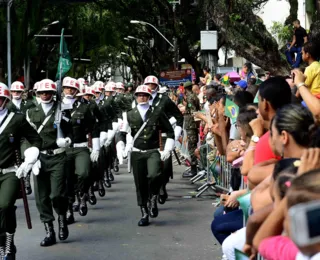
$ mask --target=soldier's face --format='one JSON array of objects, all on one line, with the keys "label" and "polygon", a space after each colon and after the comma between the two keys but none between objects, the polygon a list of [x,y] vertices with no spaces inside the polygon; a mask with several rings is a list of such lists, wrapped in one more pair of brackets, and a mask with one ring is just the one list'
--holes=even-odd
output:
[{"label": "soldier's face", "polygon": [[49,101],[51,100],[53,96],[53,92],[48,92],[44,91],[46,92],[38,92],[39,96],[40,96],[41,100],[45,101]]},{"label": "soldier's face", "polygon": [[157,86],[159,85],[150,83],[145,85],[149,86],[150,89],[154,91],[155,90],[159,87]]},{"label": "soldier's face", "polygon": [[147,103],[149,100],[150,96],[148,94],[144,94],[140,93],[141,94],[137,94],[137,102],[138,104],[143,103]]},{"label": "soldier's face", "polygon": [[101,94],[102,93],[95,93],[96,100],[97,99],[99,99]]},{"label": "soldier's face", "polygon": [[108,91],[105,92],[106,96],[110,97],[108,96],[112,96],[112,92]]},{"label": "soldier's face", "polygon": [[69,95],[74,96],[76,94],[77,90],[75,88],[65,87],[64,87],[63,91],[65,95]]},{"label": "soldier's face", "polygon": [[22,97],[22,93],[24,92],[20,91],[11,91],[12,97],[15,99],[20,99]]},{"label": "soldier's face", "polygon": [[92,99],[92,95],[84,95],[83,98],[89,101]]}]

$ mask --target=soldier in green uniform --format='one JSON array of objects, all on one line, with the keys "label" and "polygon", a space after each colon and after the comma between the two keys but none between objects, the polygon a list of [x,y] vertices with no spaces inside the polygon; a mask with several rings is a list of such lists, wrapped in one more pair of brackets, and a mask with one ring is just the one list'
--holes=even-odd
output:
[{"label": "soldier in green uniform", "polygon": [[[39,149],[42,144],[42,140],[38,134],[28,123],[22,113],[10,112],[7,107],[6,107],[11,98],[9,88],[4,84],[0,82],[0,145],[1,149],[0,158],[0,259],[15,260],[16,249],[14,245],[14,236],[17,224],[16,221],[16,208],[15,203],[19,193],[20,185],[18,178],[26,176],[38,159],[39,153]],[[22,138],[25,138],[33,146],[25,151],[25,163],[24,161],[18,169],[16,157],[20,154],[20,143]]]},{"label": "soldier in green uniform", "polygon": [[184,126],[187,133],[188,139],[188,152],[191,158],[190,165],[191,163],[191,168],[183,173],[183,178],[191,178],[197,174],[197,159],[194,153],[197,147],[198,139],[198,130],[199,126],[194,119],[194,113],[200,110],[200,103],[198,97],[192,91],[192,83],[189,81],[184,84],[185,92],[184,103],[185,107],[184,120]]},{"label": "soldier in green uniform", "polygon": [[[180,136],[183,125],[183,116],[178,108],[172,101],[168,96],[162,93],[159,93],[159,83],[158,79],[154,76],[149,76],[145,78],[144,84],[150,87],[152,91],[152,99],[148,101],[154,108],[157,113],[164,113],[169,120],[172,126],[174,126],[175,141],[177,141]],[[170,177],[173,176],[173,172],[172,155],[166,160],[164,161],[163,165],[163,169],[164,175],[163,184],[161,187],[159,195],[159,203],[164,204],[168,196],[166,190],[166,186],[169,181]],[[164,144],[166,140],[166,133],[162,133],[162,140]]]},{"label": "soldier in green uniform", "polygon": [[[33,102],[29,100],[23,100],[22,96],[25,90],[25,88],[22,82],[16,81],[11,84],[10,92],[11,90],[12,100],[8,103],[7,107],[10,112],[20,112],[25,115],[27,110],[31,108],[36,106],[37,105]],[[32,191],[30,180],[30,173],[29,173],[24,180],[25,184],[26,194],[29,195],[33,192]],[[21,153],[23,159],[23,157],[24,151],[30,146],[27,141],[22,139],[21,146]]]},{"label": "soldier in green uniform", "polygon": [[[174,132],[170,123],[164,113],[155,112],[153,108],[150,106],[149,101],[152,97],[151,89],[147,86],[143,85],[138,87],[135,93],[137,97],[137,106],[128,112],[128,123],[131,130],[132,141],[127,143],[125,154],[131,150],[131,156],[132,168],[135,182],[138,205],[139,205],[141,209],[142,217],[138,223],[139,226],[144,226],[149,225],[149,215],[153,218],[158,217],[157,199],[162,182],[161,181],[162,177],[161,160],[163,161],[167,159],[174,147]],[[160,138],[159,140],[160,131],[167,134],[167,140],[163,151],[159,152],[159,148]],[[149,200],[149,211],[147,206]]]},{"label": "soldier in green uniform", "polygon": [[[99,137],[99,132],[94,129],[96,127],[95,120],[91,113],[89,105],[77,99],[76,95],[77,95],[80,89],[79,83],[75,78],[65,77],[62,84],[64,97],[62,103],[64,109],[68,109],[71,114],[71,118],[73,142],[72,147],[66,148],[67,160],[67,189],[69,201],[68,214],[68,224],[74,223],[73,211],[79,212],[80,216],[86,216],[88,211],[87,202],[87,195],[90,185],[90,178],[91,162],[97,162],[99,157],[100,144]],[[90,155],[88,146],[88,137],[92,137],[92,151]]]},{"label": "soldier in green uniform", "polygon": [[55,218],[53,214],[53,208],[58,216],[59,231],[58,236],[60,240],[67,240],[69,233],[66,218],[66,214],[68,206],[68,201],[66,195],[66,155],[65,148],[71,145],[72,135],[72,128],[70,124],[70,114],[67,110],[61,112],[59,104],[53,100],[53,96],[57,93],[57,87],[55,83],[48,79],[44,79],[38,84],[37,93],[41,98],[41,102],[38,106],[27,111],[26,115],[29,122],[37,131],[43,140],[43,145],[40,154],[41,169],[39,174],[34,177],[34,189],[36,204],[38,210],[40,214],[40,219],[44,224],[46,232],[46,237],[41,241],[40,245],[44,247],[50,246],[56,243],[56,237],[53,224]]}]

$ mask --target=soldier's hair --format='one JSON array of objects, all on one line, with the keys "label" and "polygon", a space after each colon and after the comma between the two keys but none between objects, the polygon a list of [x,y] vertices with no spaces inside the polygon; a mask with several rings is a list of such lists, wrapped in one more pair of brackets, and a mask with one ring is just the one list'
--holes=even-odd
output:
[{"label": "soldier's hair", "polygon": [[290,87],[288,83],[284,78],[285,77],[277,76],[276,77],[272,77],[261,83],[260,87],[259,88],[259,95],[260,95],[262,99],[264,99],[269,102],[274,110],[276,110],[286,105],[291,103],[291,91]]}]

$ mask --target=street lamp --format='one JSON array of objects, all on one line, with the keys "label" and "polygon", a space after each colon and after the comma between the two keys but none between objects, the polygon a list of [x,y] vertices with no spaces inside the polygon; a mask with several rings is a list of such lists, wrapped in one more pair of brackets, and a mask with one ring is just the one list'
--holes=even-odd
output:
[{"label": "street lamp", "polygon": [[170,45],[170,46],[174,48],[174,46],[160,31],[153,25],[149,23],[142,21],[135,20],[131,20],[130,23],[135,24],[148,25],[150,26],[160,34],[164,40],[165,39]]}]

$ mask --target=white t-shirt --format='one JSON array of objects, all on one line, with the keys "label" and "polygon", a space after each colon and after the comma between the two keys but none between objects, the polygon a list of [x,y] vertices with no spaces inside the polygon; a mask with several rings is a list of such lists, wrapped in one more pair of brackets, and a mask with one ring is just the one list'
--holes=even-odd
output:
[{"label": "white t-shirt", "polygon": [[303,255],[301,252],[299,252],[296,257],[296,260],[320,260],[320,253],[318,253],[315,255],[311,257]]},{"label": "white t-shirt", "polygon": [[240,134],[237,128],[236,127],[236,123],[232,124],[231,125],[229,135],[229,139],[232,140],[240,140]]}]

